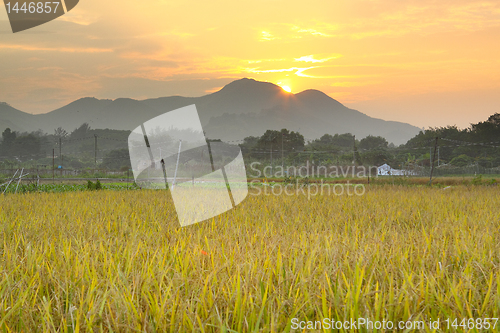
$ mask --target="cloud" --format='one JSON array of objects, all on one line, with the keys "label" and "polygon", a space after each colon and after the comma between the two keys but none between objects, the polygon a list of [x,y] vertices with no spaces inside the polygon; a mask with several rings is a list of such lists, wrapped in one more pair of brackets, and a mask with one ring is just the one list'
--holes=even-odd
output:
[{"label": "cloud", "polygon": [[[324,91],[336,98],[343,98],[349,101],[389,99],[393,96],[472,89],[500,89],[500,63],[497,58],[500,32],[500,2],[490,0],[428,0],[412,1],[386,0],[314,1],[306,5],[296,0],[256,1],[252,6],[239,2],[220,0],[214,2],[174,1],[158,0],[148,7],[138,1],[86,0],[65,16],[26,33],[12,34],[7,21],[0,21],[1,36],[0,49],[0,99],[33,112],[48,111],[83,96],[144,98],[174,95],[199,96],[216,90],[234,79],[250,76],[262,81],[285,82],[296,91],[312,88]],[[5,13],[0,10],[0,19],[6,19]]]},{"label": "cloud", "polygon": [[274,36],[270,33],[266,31],[262,31],[261,33],[262,35],[260,39],[262,41],[271,41],[276,39],[278,38]]},{"label": "cloud", "polygon": [[335,35],[329,34],[330,33],[320,31],[314,28],[302,28],[298,26],[292,26],[291,30],[298,33],[303,34],[309,34],[314,36],[327,37],[332,37]]},{"label": "cloud", "polygon": [[98,53],[113,52],[113,50],[108,48],[107,49],[97,48],[88,48],[66,47],[42,47],[38,46],[20,45],[4,44],[0,44],[0,50],[5,49],[10,49],[26,51],[43,51],[69,53]]},{"label": "cloud", "polygon": [[310,77],[302,72],[310,69],[317,68],[315,67],[300,68],[298,67],[291,67],[293,68],[277,69],[262,70],[250,68],[246,68],[245,71],[249,73],[277,73],[290,72],[294,72],[295,75],[305,77]]},{"label": "cloud", "polygon": [[342,55],[336,55],[325,58],[319,59],[314,59],[314,55],[309,55],[307,56],[303,56],[298,58],[294,58],[295,61],[309,62],[314,63],[321,63],[326,62],[330,60],[339,58]]}]

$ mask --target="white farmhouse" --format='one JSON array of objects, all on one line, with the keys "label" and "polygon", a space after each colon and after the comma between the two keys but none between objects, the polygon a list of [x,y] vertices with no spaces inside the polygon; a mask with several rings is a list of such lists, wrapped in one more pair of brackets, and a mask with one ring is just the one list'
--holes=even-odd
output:
[{"label": "white farmhouse", "polygon": [[393,169],[392,167],[387,164],[383,164],[377,168],[377,172],[378,176],[391,176],[389,175],[396,176],[414,175],[416,174],[414,171],[408,170]]}]

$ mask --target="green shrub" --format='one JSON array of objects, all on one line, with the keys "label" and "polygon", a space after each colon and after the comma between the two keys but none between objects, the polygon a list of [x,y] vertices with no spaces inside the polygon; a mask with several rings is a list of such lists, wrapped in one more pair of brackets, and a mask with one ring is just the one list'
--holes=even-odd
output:
[{"label": "green shrub", "polygon": [[471,182],[474,185],[481,185],[482,183],[482,175],[478,175],[474,177]]},{"label": "green shrub", "polygon": [[88,180],[87,183],[87,189],[90,190],[95,190],[96,188],[96,186],[92,181]]}]

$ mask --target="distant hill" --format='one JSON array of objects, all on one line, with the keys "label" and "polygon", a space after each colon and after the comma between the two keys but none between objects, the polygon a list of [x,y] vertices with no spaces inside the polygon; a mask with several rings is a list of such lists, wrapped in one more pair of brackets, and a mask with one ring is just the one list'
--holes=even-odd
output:
[{"label": "distant hill", "polygon": [[147,120],[164,113],[187,105],[196,104],[204,130],[209,138],[228,140],[240,140],[247,136],[260,136],[268,129],[280,129],[285,128],[299,132],[309,139],[315,139],[325,134],[346,133],[350,132],[360,138],[370,135],[379,135],[396,144],[404,143],[420,132],[419,128],[405,123],[383,120],[370,117],[358,111],[348,108],[320,91],[308,90],[295,94],[285,92],[279,86],[266,82],[261,82],[246,78],[232,82],[217,92],[197,98],[174,96],[139,101],[132,99],[122,98],[114,100],[100,100],[93,98],[82,98],[54,111],[45,114],[33,115],[18,110],[4,103],[0,103],[0,132],[8,127],[17,131],[34,131],[40,129],[51,134],[59,126],[70,132],[86,121],[94,129],[109,129],[132,130]]},{"label": "distant hill", "polygon": [[20,131],[33,130],[36,121],[34,116],[30,114],[23,112],[12,107],[8,104],[0,101],[0,130],[3,132],[6,128],[10,128],[14,131]]}]

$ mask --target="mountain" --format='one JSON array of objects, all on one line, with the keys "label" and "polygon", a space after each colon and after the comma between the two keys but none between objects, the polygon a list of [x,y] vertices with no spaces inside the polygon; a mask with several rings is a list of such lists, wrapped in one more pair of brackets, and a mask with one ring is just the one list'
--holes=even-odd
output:
[{"label": "mountain", "polygon": [[14,131],[24,131],[27,129],[31,130],[33,125],[35,121],[33,115],[23,112],[12,107],[8,104],[0,101],[0,130],[3,132],[7,127]]},{"label": "mountain", "polygon": [[68,131],[71,131],[78,127],[85,122],[91,123],[95,126],[97,123],[99,116],[103,109],[113,102],[110,100],[101,100],[88,97],[79,99],[61,108],[55,110],[46,114],[35,115],[40,128],[47,132],[52,133],[55,128],[61,127]]},{"label": "mountain", "polygon": [[207,137],[215,139],[232,140],[240,140],[247,136],[260,136],[268,129],[287,129],[300,132],[308,139],[316,139],[324,134],[351,133],[360,138],[370,135],[379,135],[396,144],[404,143],[421,131],[417,127],[404,123],[377,119],[347,107],[325,94],[317,90],[306,90],[297,94],[287,93],[277,85],[245,78],[231,82],[219,91],[202,97],[189,97],[175,96],[141,100],[122,98],[114,100],[101,100],[94,98],[82,98],[54,111],[45,114],[33,115],[18,110],[4,103],[0,104],[0,132],[8,127],[17,131],[32,131],[40,129],[50,133],[60,126],[70,132],[86,121],[94,129],[111,129],[132,130],[144,122],[163,113],[188,105],[195,104]]}]

